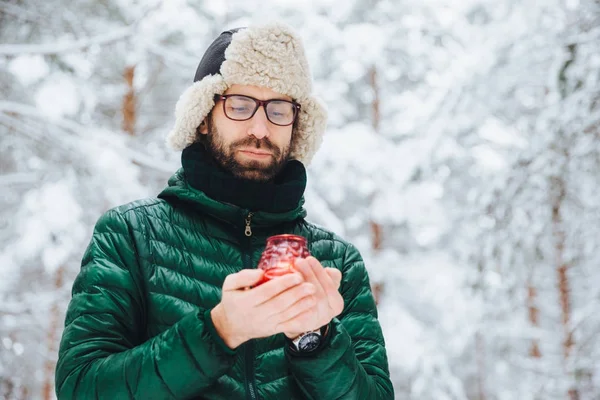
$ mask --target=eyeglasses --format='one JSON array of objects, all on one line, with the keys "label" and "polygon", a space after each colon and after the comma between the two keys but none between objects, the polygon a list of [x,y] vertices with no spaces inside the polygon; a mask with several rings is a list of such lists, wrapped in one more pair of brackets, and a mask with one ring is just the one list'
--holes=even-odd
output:
[{"label": "eyeglasses", "polygon": [[237,121],[243,121],[251,119],[255,114],[259,107],[263,106],[268,120],[272,123],[279,126],[288,126],[293,124],[300,109],[300,105],[292,101],[276,99],[266,100],[259,100],[248,96],[232,94],[230,95],[215,95],[214,100],[216,102],[223,100],[223,109],[227,118]]}]

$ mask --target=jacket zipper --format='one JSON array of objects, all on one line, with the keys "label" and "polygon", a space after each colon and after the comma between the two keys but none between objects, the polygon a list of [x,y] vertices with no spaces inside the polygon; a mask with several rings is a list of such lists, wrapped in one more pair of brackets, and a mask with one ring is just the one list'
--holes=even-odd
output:
[{"label": "jacket zipper", "polygon": [[258,398],[254,381],[254,343],[253,339],[245,343],[245,352],[246,384],[247,394],[249,395],[249,399],[253,400],[257,400]]},{"label": "jacket zipper", "polygon": [[[254,380],[254,340],[249,340],[245,345],[244,351],[245,363],[246,392],[251,400],[257,400],[258,398]],[[251,242],[252,232],[251,225],[253,213],[249,211],[245,219],[245,227],[244,234],[247,238],[245,242],[247,246],[243,254],[243,260],[244,268],[248,269],[252,268],[251,261],[251,255],[252,249]]]},{"label": "jacket zipper", "polygon": [[249,212],[245,219],[245,224],[246,224],[244,233],[246,237],[250,237],[252,236],[251,223],[252,218],[254,214],[253,212]]}]

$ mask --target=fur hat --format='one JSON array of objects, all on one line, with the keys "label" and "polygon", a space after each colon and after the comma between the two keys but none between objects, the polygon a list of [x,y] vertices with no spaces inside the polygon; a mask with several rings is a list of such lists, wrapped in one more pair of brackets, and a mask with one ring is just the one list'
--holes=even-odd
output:
[{"label": "fur hat", "polygon": [[168,133],[167,142],[170,147],[176,150],[182,150],[197,140],[197,128],[214,106],[214,94],[222,94],[233,84],[261,86],[291,97],[301,105],[291,142],[291,158],[296,159],[308,165],[320,146],[327,121],[327,114],[324,104],[312,95],[312,79],[301,38],[286,25],[279,23],[272,23],[263,25],[224,31],[208,48],[199,65],[193,83],[182,95],[177,103],[175,113],[176,118],[175,127]]}]

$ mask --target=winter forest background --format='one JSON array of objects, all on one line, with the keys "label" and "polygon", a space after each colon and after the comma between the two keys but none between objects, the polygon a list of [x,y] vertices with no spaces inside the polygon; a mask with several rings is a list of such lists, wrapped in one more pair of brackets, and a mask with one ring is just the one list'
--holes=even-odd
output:
[{"label": "winter forest background", "polygon": [[73,281],[96,219],[107,209],[139,198],[156,196],[179,164],[179,154],[167,150],[163,140],[174,121],[174,106],[179,96],[192,81],[197,64],[209,43],[224,29],[277,18],[294,26],[303,35],[318,93],[330,108],[330,122],[324,143],[309,169],[309,186],[306,194],[309,219],[338,232],[360,248],[368,266],[386,339],[392,377],[398,399],[439,400],[600,400],[600,0],[290,0],[270,1],[224,0],[77,0],[0,0],[0,399],[54,399],[53,378],[58,343]]}]

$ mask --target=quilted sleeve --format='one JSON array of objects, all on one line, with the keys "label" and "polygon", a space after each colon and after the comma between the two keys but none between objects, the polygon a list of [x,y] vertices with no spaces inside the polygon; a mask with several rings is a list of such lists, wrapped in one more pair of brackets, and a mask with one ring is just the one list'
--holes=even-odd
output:
[{"label": "quilted sleeve", "polygon": [[345,304],[344,310],[339,317],[332,320],[326,342],[315,354],[301,355],[286,347],[286,355],[294,378],[306,397],[312,399],[358,399],[381,400],[394,398],[393,387],[390,378],[384,339],[380,325],[377,319],[377,311],[370,287],[368,275],[359,252],[349,244],[344,257],[341,291]]},{"label": "quilted sleeve", "polygon": [[58,399],[183,399],[201,395],[203,390],[213,383],[233,365],[235,352],[227,347],[216,333],[208,309],[188,315],[160,335],[143,342],[145,328],[144,317],[145,300],[137,278],[137,258],[129,224],[119,212],[112,210],[102,216],[96,225],[91,241],[84,255],[80,271],[74,283],[60,346],[55,378],[55,386]]}]

